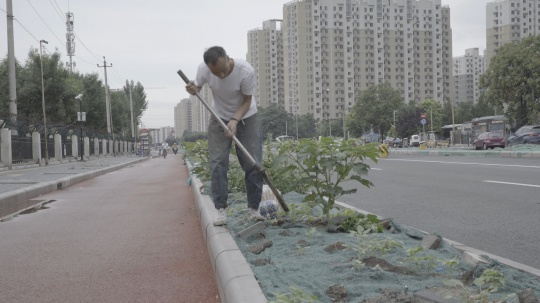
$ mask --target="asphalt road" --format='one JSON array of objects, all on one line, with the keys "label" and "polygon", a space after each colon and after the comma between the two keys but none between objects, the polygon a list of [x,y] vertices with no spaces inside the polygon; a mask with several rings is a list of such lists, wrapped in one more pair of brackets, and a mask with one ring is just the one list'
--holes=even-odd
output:
[{"label": "asphalt road", "polygon": [[372,169],[366,177],[376,185],[369,189],[360,185],[357,193],[341,197],[338,200],[372,213],[388,218],[393,218],[398,222],[428,232],[435,232],[446,238],[535,268],[540,269],[540,159],[465,157],[408,156],[396,155],[386,159],[380,159],[378,163],[369,162]]}]

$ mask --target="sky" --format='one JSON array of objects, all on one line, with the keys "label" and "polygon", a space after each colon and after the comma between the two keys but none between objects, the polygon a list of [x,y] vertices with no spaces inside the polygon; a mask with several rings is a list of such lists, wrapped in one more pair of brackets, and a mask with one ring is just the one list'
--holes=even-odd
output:
[{"label": "sky", "polygon": [[[185,84],[177,74],[179,68],[192,80],[195,76],[197,66],[201,63],[204,50],[210,46],[219,45],[225,48],[230,57],[245,59],[247,52],[247,31],[261,27],[264,20],[283,19],[283,5],[291,1],[275,0],[152,0],[11,0],[13,4],[15,57],[23,64],[31,48],[39,49],[39,40],[46,40],[45,52],[53,53],[57,50],[63,55],[67,63],[65,13],[69,11],[74,14],[74,30],[76,38],[76,48],[73,60],[76,64],[75,70],[85,74],[96,73],[104,80],[104,69],[97,67],[104,65],[104,55],[108,65],[113,64],[107,71],[107,78],[110,89],[121,88],[127,80],[139,82],[144,86],[147,94],[148,108],[142,118],[143,127],[156,128],[174,125],[174,107],[183,99],[189,97],[184,88]],[[486,33],[485,28],[486,3],[492,0],[442,0],[441,4],[451,8],[451,26],[453,33],[453,56],[463,56],[467,48],[479,48],[481,53],[485,48]],[[7,34],[6,1],[0,1],[0,12],[3,17],[0,23],[0,57],[7,57]],[[7,81],[7,75],[0,75],[0,81]]]}]

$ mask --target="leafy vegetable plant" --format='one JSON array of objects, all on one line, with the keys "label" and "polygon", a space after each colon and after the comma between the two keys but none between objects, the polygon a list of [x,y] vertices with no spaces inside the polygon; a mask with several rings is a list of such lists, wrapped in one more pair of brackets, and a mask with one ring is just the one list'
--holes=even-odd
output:
[{"label": "leafy vegetable plant", "polygon": [[279,156],[275,159],[275,163],[287,163],[287,170],[293,171],[298,170],[302,172],[302,181],[309,183],[311,192],[305,197],[304,201],[316,205],[320,205],[329,222],[330,212],[334,207],[335,202],[338,197],[356,192],[357,188],[347,189],[343,188],[342,183],[348,181],[356,181],[369,188],[374,185],[364,177],[371,166],[363,162],[369,158],[376,163],[379,151],[375,144],[365,144],[361,141],[352,139],[346,140],[339,138],[324,137],[319,140],[307,139],[302,139],[298,141],[288,141],[280,145]]}]

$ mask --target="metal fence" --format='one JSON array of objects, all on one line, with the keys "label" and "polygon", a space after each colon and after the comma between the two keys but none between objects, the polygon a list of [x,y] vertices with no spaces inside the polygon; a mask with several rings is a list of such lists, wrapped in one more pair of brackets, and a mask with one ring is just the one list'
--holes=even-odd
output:
[{"label": "metal fence", "polygon": [[33,157],[32,150],[32,138],[25,136],[11,136],[12,152],[12,163],[16,164],[25,163],[32,161]]}]

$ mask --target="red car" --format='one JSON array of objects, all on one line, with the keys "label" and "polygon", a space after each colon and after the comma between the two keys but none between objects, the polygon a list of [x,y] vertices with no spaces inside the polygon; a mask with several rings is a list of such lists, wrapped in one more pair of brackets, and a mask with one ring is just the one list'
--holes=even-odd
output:
[{"label": "red car", "polygon": [[499,147],[504,148],[505,146],[505,140],[503,135],[499,132],[485,132],[483,133],[482,133],[474,140],[473,145],[476,150],[480,149],[484,149],[485,150],[489,148],[494,149],[492,148]]}]

